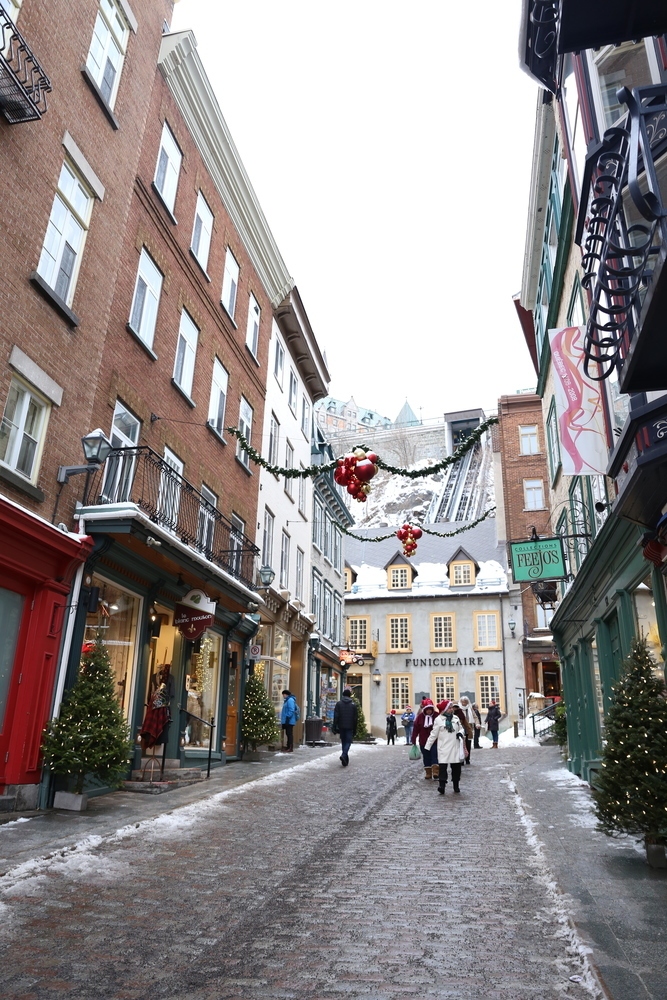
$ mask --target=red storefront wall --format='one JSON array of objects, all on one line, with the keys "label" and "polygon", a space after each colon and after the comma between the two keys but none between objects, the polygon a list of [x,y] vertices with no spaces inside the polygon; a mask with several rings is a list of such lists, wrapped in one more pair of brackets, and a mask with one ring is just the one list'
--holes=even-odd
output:
[{"label": "red storefront wall", "polygon": [[80,540],[58,529],[0,496],[0,588],[10,592],[9,599],[17,608],[21,594],[20,622],[0,726],[0,794],[9,786],[39,783],[41,775],[40,747],[43,729],[49,718],[63,631],[67,621],[70,587],[77,567],[88,557],[94,541],[87,536]]}]

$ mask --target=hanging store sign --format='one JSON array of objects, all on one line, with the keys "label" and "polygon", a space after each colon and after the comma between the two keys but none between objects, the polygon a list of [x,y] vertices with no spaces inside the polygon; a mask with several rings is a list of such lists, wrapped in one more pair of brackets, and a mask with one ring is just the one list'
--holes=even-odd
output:
[{"label": "hanging store sign", "polygon": [[584,350],[585,326],[549,330],[557,416],[563,475],[574,475],[606,474],[609,452],[604,420],[603,399],[603,382],[597,382],[585,375],[584,364],[586,357]]},{"label": "hanging store sign", "polygon": [[209,627],[213,625],[216,606],[215,602],[210,601],[204,592],[200,590],[192,590],[181,601],[175,605],[174,618],[174,625],[185,638],[192,641],[198,639]]},{"label": "hanging store sign", "polygon": [[560,536],[555,537],[509,543],[510,561],[514,582],[563,579],[567,576],[562,541]]}]

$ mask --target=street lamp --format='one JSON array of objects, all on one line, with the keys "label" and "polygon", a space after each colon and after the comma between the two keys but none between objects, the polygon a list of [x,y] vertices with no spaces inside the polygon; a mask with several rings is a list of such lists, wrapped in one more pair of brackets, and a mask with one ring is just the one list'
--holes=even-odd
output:
[{"label": "street lamp", "polygon": [[378,668],[376,667],[372,674],[372,678],[375,683],[379,687],[382,679],[382,675]]},{"label": "street lamp", "polygon": [[260,582],[264,588],[269,588],[275,577],[275,573],[269,565],[263,565],[259,571]]},{"label": "street lamp", "polygon": [[511,633],[512,638],[516,637],[515,636],[516,622],[513,615],[511,615],[507,623]]},{"label": "street lamp", "polygon": [[82,502],[85,506],[91,475],[100,469],[113,449],[112,443],[106,436],[101,428],[97,428],[81,439],[86,465],[70,466],[59,466],[57,474],[57,482],[64,484],[68,483],[71,476],[86,472],[86,480]]}]

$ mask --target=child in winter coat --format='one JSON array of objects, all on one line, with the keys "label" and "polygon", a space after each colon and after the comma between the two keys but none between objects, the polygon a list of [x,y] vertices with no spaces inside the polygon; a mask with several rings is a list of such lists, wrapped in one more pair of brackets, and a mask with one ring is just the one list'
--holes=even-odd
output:
[{"label": "child in winter coat", "polygon": [[438,792],[444,795],[447,781],[447,765],[451,765],[452,781],[455,794],[460,792],[459,784],[461,772],[462,756],[464,752],[465,729],[455,713],[455,705],[450,701],[445,700],[437,705],[441,714],[435,720],[431,733],[426,742],[426,749],[436,744],[439,767],[439,783]]}]

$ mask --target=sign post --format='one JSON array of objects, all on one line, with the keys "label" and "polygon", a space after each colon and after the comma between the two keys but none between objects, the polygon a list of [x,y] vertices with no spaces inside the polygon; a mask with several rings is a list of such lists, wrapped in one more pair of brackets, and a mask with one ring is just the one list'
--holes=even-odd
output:
[{"label": "sign post", "polygon": [[566,578],[567,574],[561,536],[533,539],[519,542],[515,541],[509,541],[510,561],[514,582],[531,582],[539,580],[553,580]]}]

